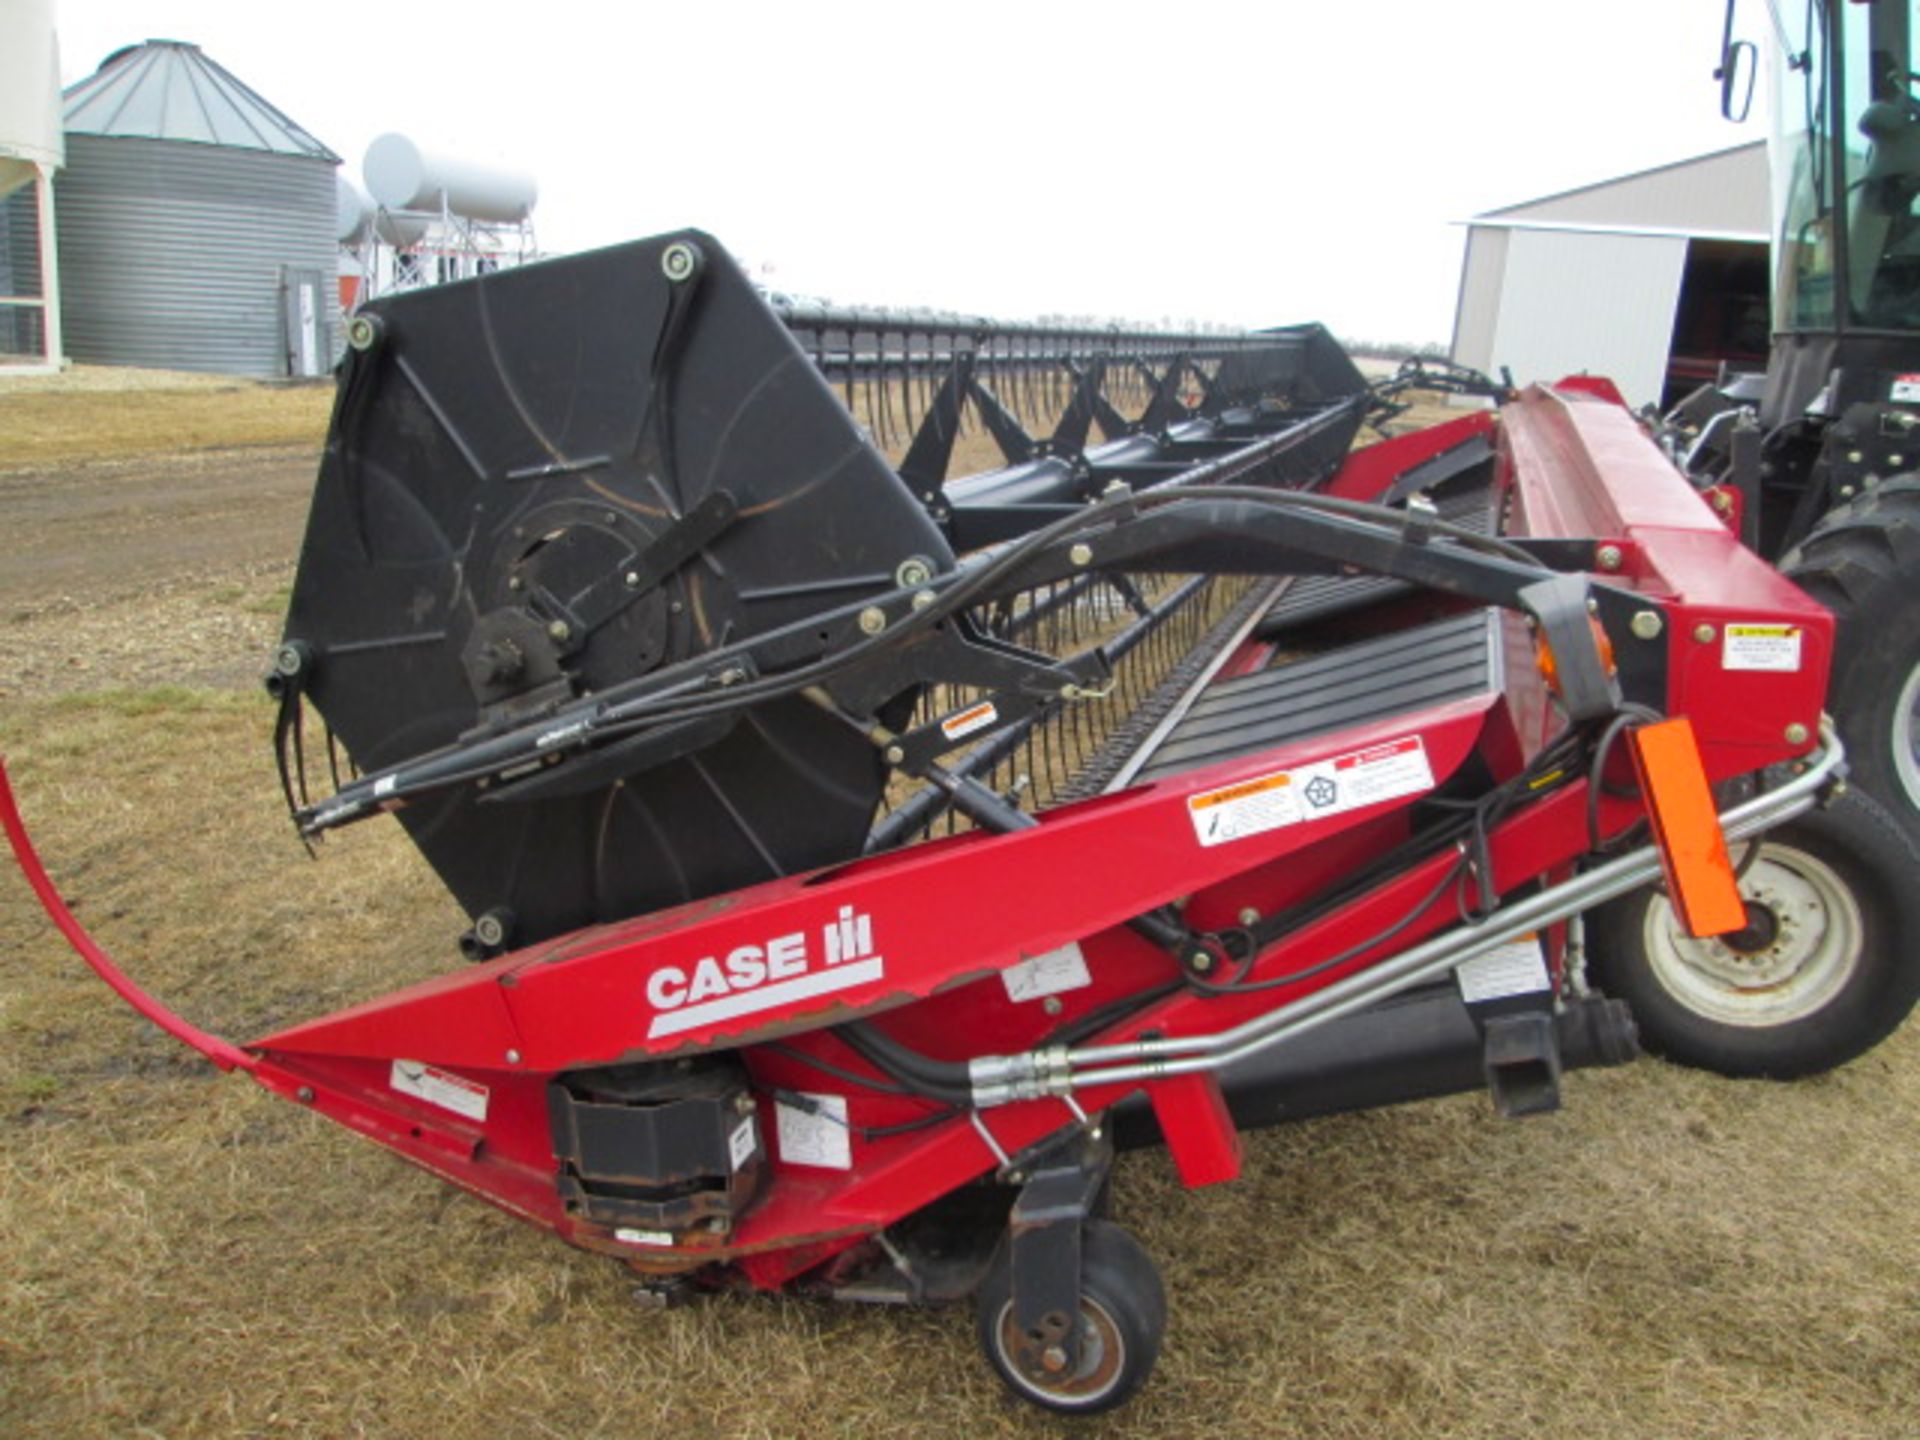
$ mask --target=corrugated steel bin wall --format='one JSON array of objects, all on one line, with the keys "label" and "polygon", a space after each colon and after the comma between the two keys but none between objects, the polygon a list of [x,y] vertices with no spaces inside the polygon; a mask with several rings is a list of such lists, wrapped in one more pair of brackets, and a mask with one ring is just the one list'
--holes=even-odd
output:
[{"label": "corrugated steel bin wall", "polygon": [[[275,377],[289,373],[280,279],[285,267],[307,267],[331,276],[336,266],[334,164],[327,160],[180,142],[68,133],[68,163],[55,188],[67,354],[76,361]],[[338,335],[337,298],[327,286],[327,335]]]}]

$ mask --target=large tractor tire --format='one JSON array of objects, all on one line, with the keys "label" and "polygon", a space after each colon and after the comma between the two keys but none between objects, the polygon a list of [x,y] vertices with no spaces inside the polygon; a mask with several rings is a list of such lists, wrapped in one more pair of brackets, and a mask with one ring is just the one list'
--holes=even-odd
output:
[{"label": "large tractor tire", "polygon": [[1666,897],[1650,887],[1601,906],[1588,916],[1589,972],[1602,991],[1629,1003],[1646,1048],[1671,1060],[1733,1076],[1785,1079],[1823,1072],[1863,1054],[1903,1023],[1920,994],[1920,848],[1884,809],[1861,791],[1847,790],[1825,809],[1815,810],[1764,835],[1739,881],[1749,923],[1735,934],[1699,940],[1683,929]]},{"label": "large tractor tire", "polygon": [[1800,544],[1781,557],[1779,569],[1836,614],[1839,626],[1827,704],[1840,726],[1852,782],[1876,796],[1914,833],[1920,836],[1920,475],[1906,474],[1885,482],[1829,513]]}]

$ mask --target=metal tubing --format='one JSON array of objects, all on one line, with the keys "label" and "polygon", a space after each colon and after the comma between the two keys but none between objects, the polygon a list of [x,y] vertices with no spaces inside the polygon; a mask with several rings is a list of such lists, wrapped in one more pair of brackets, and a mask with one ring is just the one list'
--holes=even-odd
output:
[{"label": "metal tubing", "polygon": [[[1504,908],[1482,922],[1455,928],[1278,1009],[1222,1032],[1071,1049],[1068,1084],[1073,1088],[1134,1083],[1218,1070],[1274,1045],[1442,974],[1501,944],[1626,893],[1657,877],[1662,870],[1658,849],[1649,845]],[[1821,746],[1804,771],[1786,784],[1722,813],[1722,825],[1728,841],[1742,840],[1804,813],[1816,804],[1820,789],[1843,770],[1844,751],[1830,720],[1822,719]],[[977,1070],[976,1074],[1007,1074],[1010,1082],[986,1086],[985,1098],[976,1092],[976,1104],[1005,1103],[997,1089],[1018,1087],[1013,1076],[1040,1071],[1044,1057],[1036,1052]]]}]

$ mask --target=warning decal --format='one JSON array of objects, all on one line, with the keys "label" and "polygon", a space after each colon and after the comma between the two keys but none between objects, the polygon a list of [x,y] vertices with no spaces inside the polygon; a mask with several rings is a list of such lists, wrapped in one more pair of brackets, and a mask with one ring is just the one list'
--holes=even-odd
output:
[{"label": "warning decal", "polygon": [[995,723],[998,718],[998,711],[992,702],[982,702],[946,718],[940,722],[940,728],[949,741],[957,741]]},{"label": "warning decal", "polygon": [[455,1073],[415,1061],[397,1059],[392,1062],[390,1077],[391,1089],[409,1095],[477,1122],[484,1121],[487,1115],[490,1093],[487,1087]]},{"label": "warning decal", "polygon": [[1729,623],[1725,626],[1722,656],[1723,669],[1730,671],[1751,671],[1795,673],[1801,668],[1802,628],[1796,625],[1776,624]]},{"label": "warning decal", "polygon": [[1000,973],[1009,999],[1014,1002],[1025,1002],[1091,985],[1090,972],[1080,946],[1073,941],[1061,947],[1028,959]]},{"label": "warning decal", "polygon": [[789,1104],[785,1099],[776,1102],[776,1129],[780,1158],[786,1164],[850,1171],[852,1165],[847,1100],[843,1095],[819,1094],[800,1094],[795,1097],[802,1104]]},{"label": "warning decal", "polygon": [[1529,933],[1497,946],[1455,968],[1455,976],[1464,1002],[1475,1003],[1544,991],[1550,988],[1550,979],[1537,935]]},{"label": "warning decal", "polygon": [[1902,374],[1895,377],[1892,383],[1889,398],[1893,403],[1920,403],[1920,374]]},{"label": "warning decal", "polygon": [[1211,846],[1244,839],[1304,820],[1321,818],[1433,789],[1434,780],[1421,737],[1414,735],[1298,768],[1264,776],[1188,798],[1188,809],[1200,845]]}]

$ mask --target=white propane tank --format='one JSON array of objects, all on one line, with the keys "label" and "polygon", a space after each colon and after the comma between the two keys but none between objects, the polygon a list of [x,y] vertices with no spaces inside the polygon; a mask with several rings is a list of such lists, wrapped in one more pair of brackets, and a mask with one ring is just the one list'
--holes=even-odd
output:
[{"label": "white propane tank", "polygon": [[64,164],[64,137],[61,117],[59,75],[52,0],[7,0],[0,4],[0,195],[36,178],[36,165],[57,167]]},{"label": "white propane tank", "polygon": [[365,243],[371,234],[396,249],[408,249],[418,244],[431,228],[431,221],[423,216],[394,214],[381,210],[367,193],[347,175],[336,173],[336,230],[338,242],[344,246],[357,247]]},{"label": "white propane tank", "polygon": [[366,239],[375,208],[372,199],[346,175],[336,172],[336,236],[339,244],[356,247]]},{"label": "white propane tank", "polygon": [[447,212],[464,218],[506,224],[526,221],[537,200],[537,186],[531,175],[425,150],[404,134],[390,132],[377,137],[368,147],[361,167],[372,198],[391,211],[439,211],[444,203]]}]

